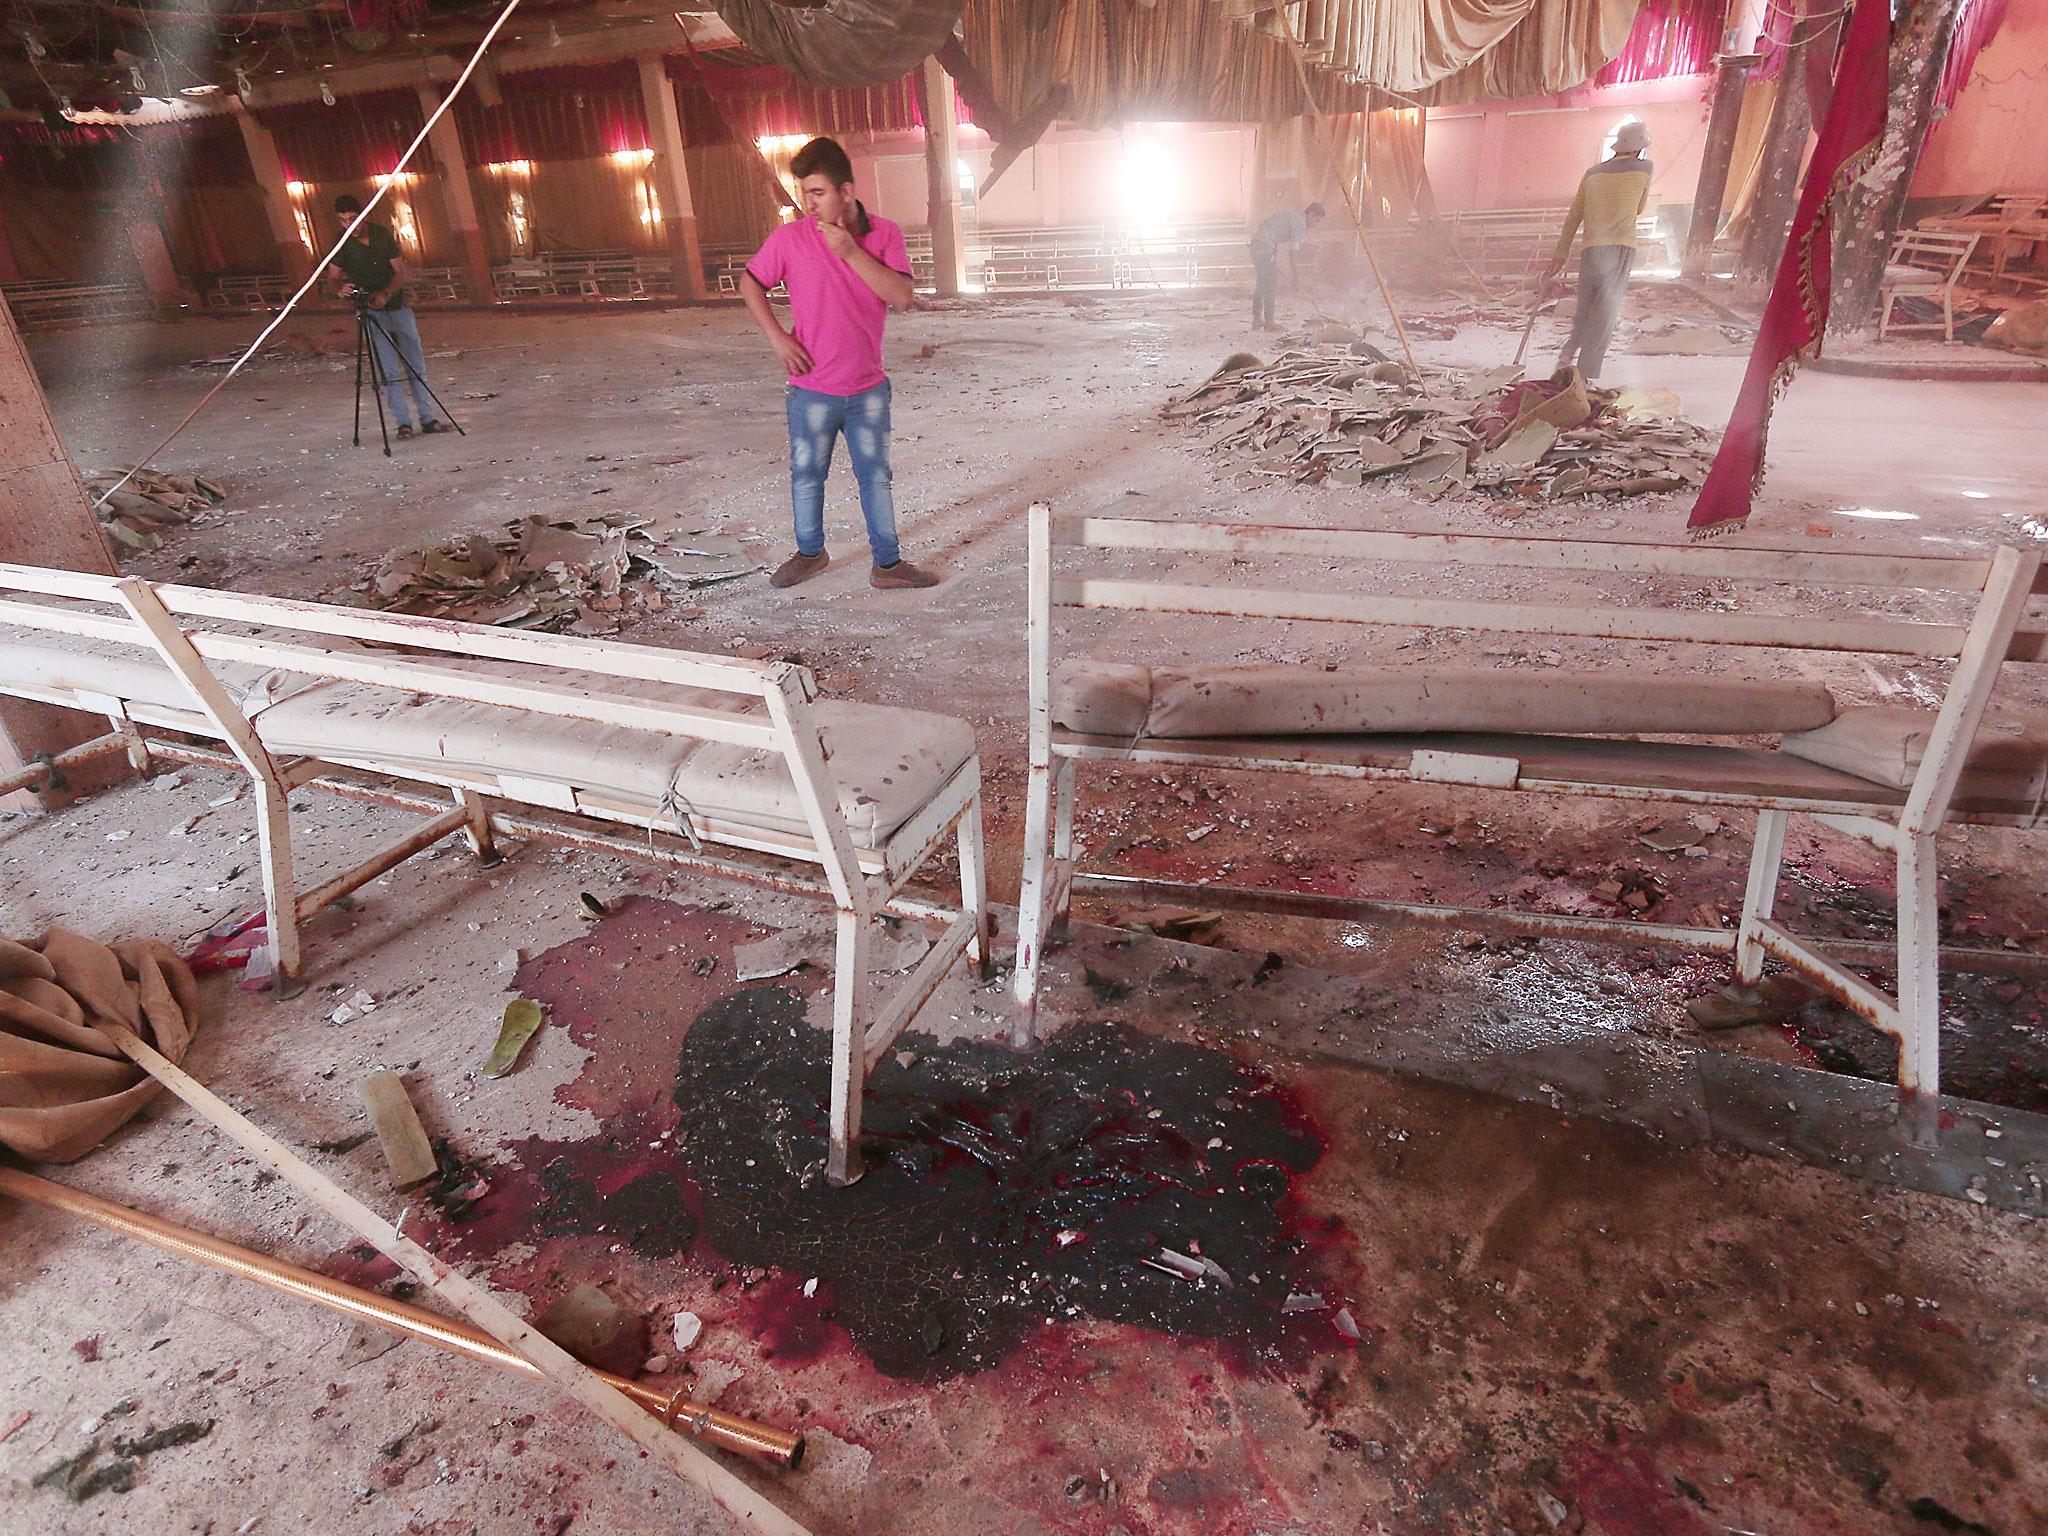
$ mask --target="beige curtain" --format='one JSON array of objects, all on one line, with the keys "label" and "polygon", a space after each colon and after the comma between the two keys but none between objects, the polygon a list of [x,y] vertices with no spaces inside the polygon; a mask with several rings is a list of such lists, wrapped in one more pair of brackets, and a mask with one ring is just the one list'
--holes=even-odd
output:
[{"label": "beige curtain", "polygon": [[[1433,104],[1459,104],[1488,100],[1511,100],[1568,91],[1589,79],[1625,48],[1642,0],[1539,0],[1521,21],[1480,54],[1437,82],[1426,98]],[[1469,0],[1442,0],[1455,7]]]},{"label": "beige curtain", "polygon": [[[987,77],[1004,110],[1020,117],[1058,84],[1072,93],[1063,117],[1089,127],[1130,120],[1275,121],[1306,110],[1280,17],[1269,11],[1254,18],[1239,0],[1164,0],[1136,9],[1126,0],[972,0],[963,18],[967,52]],[[1641,0],[1299,0],[1288,15],[1309,56],[1314,88],[1324,111],[1349,114],[1388,104],[1385,96],[1451,101],[1553,94],[1585,82],[1625,45]]]}]

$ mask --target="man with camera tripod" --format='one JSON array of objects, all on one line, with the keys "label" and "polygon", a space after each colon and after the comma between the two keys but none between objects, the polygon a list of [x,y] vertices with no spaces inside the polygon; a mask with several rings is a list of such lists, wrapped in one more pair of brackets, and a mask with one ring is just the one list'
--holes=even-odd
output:
[{"label": "man with camera tripod", "polygon": [[[433,400],[425,381],[425,357],[415,315],[405,297],[405,261],[394,232],[387,225],[366,221],[344,242],[330,265],[341,296],[354,301],[372,340],[389,414],[397,424],[396,436],[403,440],[450,430],[436,415]],[[333,208],[344,229],[361,210],[361,203],[350,195],[336,197]]]}]

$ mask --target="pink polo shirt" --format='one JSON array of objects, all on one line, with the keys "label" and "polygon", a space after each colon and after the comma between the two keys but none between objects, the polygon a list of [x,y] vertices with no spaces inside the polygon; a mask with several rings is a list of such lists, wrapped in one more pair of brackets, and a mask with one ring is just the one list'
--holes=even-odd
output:
[{"label": "pink polo shirt", "polygon": [[[785,283],[791,305],[794,335],[814,361],[810,373],[789,377],[789,384],[824,394],[851,396],[874,388],[886,380],[882,352],[887,305],[847,263],[830,250],[813,219],[807,217],[776,228],[746,268],[767,290]],[[886,266],[909,276],[911,269],[901,228],[892,221],[869,214],[870,233],[857,239],[862,249]]]}]

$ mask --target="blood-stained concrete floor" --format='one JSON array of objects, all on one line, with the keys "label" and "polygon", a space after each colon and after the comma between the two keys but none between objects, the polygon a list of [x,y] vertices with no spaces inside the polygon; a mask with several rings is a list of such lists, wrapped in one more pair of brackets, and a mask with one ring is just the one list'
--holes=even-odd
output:
[{"label": "blood-stained concrete floor", "polygon": [[[279,1005],[211,980],[194,1070],[295,1147],[345,1144],[363,1128],[354,1085],[375,1066],[403,1069],[430,1128],[480,1176],[485,1196],[461,1218],[420,1207],[421,1232],[525,1306],[592,1280],[654,1319],[698,1311],[704,1336],[652,1376],[812,1434],[811,1466],[776,1485],[819,1532],[1383,1533],[1826,1536],[2043,1528],[2048,1382],[2039,1221],[1959,1198],[1744,1149],[1801,1143],[1794,1133],[1714,1138],[1611,1064],[1733,1055],[1785,1090],[1790,1120],[1826,1129],[1817,1063],[1885,1079],[1884,1043],[1822,1006],[1794,1026],[1702,1039],[1682,1005],[1726,974],[1688,956],[1229,919],[1207,949],[1082,927],[1053,966],[1045,1050],[1009,1058],[1003,994],[954,979],[877,1084],[878,1172],[848,1197],[805,1186],[804,1137],[773,1143],[791,1196],[727,1151],[802,1117],[819,977],[732,984],[731,946],[815,918],[797,902],[533,848],[488,872],[449,852],[405,866],[314,927],[315,988]],[[360,1333],[295,1304],[35,1210],[12,1209],[0,1249],[0,1529],[467,1533],[725,1529],[723,1517],[540,1387]],[[897,479],[912,551],[951,572],[934,595],[872,593],[856,559],[793,594],[741,583],[625,638],[709,649],[765,644],[803,656],[834,694],[947,708],[974,720],[988,768],[996,894],[1014,891],[1022,711],[1021,510],[1026,501],[1346,525],[1674,536],[1684,508],[1672,498],[1564,513],[1235,484],[1151,411],[1241,341],[1234,307],[1201,297],[994,304],[913,315],[897,331]],[[672,524],[784,537],[779,400],[741,316],[692,310],[647,316],[430,317],[437,376],[475,435],[408,445],[392,462],[345,446],[346,375],[318,360],[261,366],[172,456],[230,482],[229,512],[136,564],[143,573],[302,596],[336,596],[387,548],[537,511],[636,509]],[[1362,796],[1161,772],[1098,781],[1082,800],[1083,839],[1104,862],[1409,897],[1581,899],[1611,874],[1647,875],[1680,913],[1740,891],[1743,828],[1709,835],[1703,857],[1644,848],[1639,813],[1377,790]],[[1809,377],[1787,399],[1754,542],[1963,551],[2043,535],[2020,491],[2039,473],[2029,389]],[[246,806],[208,809],[226,782],[194,772],[0,828],[0,930],[188,937],[256,899]],[[165,1104],[61,1178],[311,1265],[375,1280],[347,1237],[178,1107]],[[36,347],[73,450],[87,465],[133,457],[204,382],[182,359],[225,349],[231,328],[209,323],[41,338]],[[2029,984],[1960,982],[1947,993],[1953,1085],[2016,1112],[2039,1108],[2041,994]],[[2038,943],[2040,893],[2024,838],[1970,832],[1950,848],[1950,931]],[[148,1456],[134,1489],[75,1506],[30,1479],[95,1440],[214,1419],[206,1439]],[[1820,841],[1796,843],[1795,913],[1862,932],[1883,907],[1882,871]],[[1158,644],[1210,660],[1325,656],[1327,636],[1246,633],[1215,622],[1167,634],[1108,624],[1079,637],[1100,655]],[[1706,424],[1726,414],[1740,359],[1622,358],[1614,381],[1668,384]],[[515,987],[551,1003],[551,1020],[511,1078],[474,1075]],[[396,825],[386,812],[320,802],[302,819],[309,871]],[[1228,1292],[1134,1261],[1150,1239],[1222,1257],[1256,1238]],[[1971,1123],[1991,1186],[2020,1179],[2030,1115]],[[395,1212],[373,1144],[311,1155],[348,1187]],[[1063,1192],[1128,1179],[1144,1221],[1089,1223]],[[1475,330],[1433,353],[1482,365],[1505,358],[1514,335]],[[1120,1105],[1114,1126],[1043,1126],[1047,1104]],[[749,1031],[798,1053],[725,1080]],[[1909,696],[1928,679],[1880,667],[1863,684]],[[359,989],[378,1006],[343,1026],[328,1017]],[[587,922],[586,889],[617,911]]]}]

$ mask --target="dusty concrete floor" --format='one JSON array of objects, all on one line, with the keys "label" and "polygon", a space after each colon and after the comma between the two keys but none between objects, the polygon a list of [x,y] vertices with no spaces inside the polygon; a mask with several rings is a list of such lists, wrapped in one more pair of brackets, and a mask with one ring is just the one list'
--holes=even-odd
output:
[{"label": "dusty concrete floor", "polygon": [[[786,1486],[821,1531],[1356,1532],[1847,1533],[2042,1529],[2048,1397],[2038,1222],[1381,1074],[1318,1041],[1315,1024],[1354,1004],[1547,1043],[1623,1031],[1654,1049],[1692,1042],[1683,996],[1719,980],[1711,966],[1566,947],[1543,959],[1233,920],[1223,938],[1245,955],[1084,933],[1055,976],[1053,1022],[1120,1024],[1227,1050],[1283,1090],[1326,1149],[1287,1197],[1326,1290],[1359,1324],[1247,1360],[1237,1341],[1080,1315],[1046,1326],[988,1370],[920,1384],[876,1372],[850,1335],[797,1303],[793,1268],[761,1283],[779,1311],[727,1296],[734,1265],[702,1240],[658,1259],[598,1235],[544,1230],[465,1250],[497,1284],[543,1301],[581,1277],[609,1283],[659,1318],[690,1305],[707,1318],[695,1380],[728,1407],[813,1426],[815,1465]],[[538,1389],[403,1346],[388,1353],[315,1313],[35,1211],[11,1211],[0,1259],[0,1315],[16,1347],[0,1370],[0,1530],[463,1532],[724,1528],[716,1515]],[[700,616],[643,622],[629,638],[710,649],[764,643],[804,655],[832,693],[944,707],[975,720],[989,774],[996,893],[1014,889],[1022,709],[1021,512],[1028,501],[1357,526],[1510,527],[1484,503],[1420,506],[1376,490],[1242,488],[1151,411],[1247,338],[1234,303],[1178,297],[990,304],[909,316],[896,326],[897,480],[908,549],[952,573],[933,595],[867,589],[843,476],[830,512],[841,567],[793,594],[752,582],[699,594]],[[636,509],[674,524],[786,538],[780,410],[760,345],[731,310],[429,321],[436,382],[474,435],[407,445],[393,461],[347,447],[348,373],[321,359],[260,365],[167,458],[230,483],[226,514],[134,565],[142,573],[305,596],[335,595],[391,546],[539,511]],[[353,1085],[375,1065],[405,1068],[431,1128],[510,1191],[535,1151],[674,1122],[675,1053],[708,993],[604,1027],[552,1023],[513,1078],[473,1077],[509,994],[500,956],[603,944],[579,916],[580,890],[732,905],[668,915],[680,954],[726,956],[735,938],[802,920],[794,902],[691,886],[609,861],[529,850],[490,873],[447,853],[387,876],[352,914],[315,925],[316,989],[277,1006],[214,982],[194,1069],[296,1146],[347,1139],[361,1124]],[[1483,901],[1547,864],[1576,889],[1625,864],[1660,875],[1681,911],[1740,889],[1739,832],[1684,860],[1636,845],[1636,816],[1385,793],[1339,798],[1289,786],[1129,774],[1084,802],[1084,839],[1146,867]],[[1965,551],[2047,535],[2037,497],[2041,396],[2022,385],[1912,386],[1810,374],[1781,408],[1757,542]],[[181,842],[163,836],[223,787],[195,773],[0,830],[0,931],[188,936],[258,899],[239,808],[216,810]],[[351,1270],[346,1239],[182,1112],[162,1107],[71,1173],[78,1184],[320,1266]],[[90,467],[146,448],[210,379],[183,361],[224,350],[248,328],[212,321],[38,338],[35,349],[75,456]],[[1981,1096],[2030,1108],[2040,1083],[2039,992],[1954,988],[1950,1030]],[[1950,908],[1962,931],[2035,939],[2043,919],[2023,840],[1966,834],[1951,853]],[[152,1456],[136,1489],[75,1507],[28,1479],[94,1439],[188,1418],[219,1420],[205,1442]],[[1328,635],[1131,622],[1078,633],[1099,654],[1156,647],[1254,659],[1334,654]],[[1608,382],[1666,384],[1709,426],[1726,416],[1741,359],[1620,357]],[[1823,1015],[1804,1034],[1751,1030],[1712,1043],[1791,1064],[1838,1040],[1829,1064],[1887,1076],[1882,1044]],[[1516,529],[1674,537],[1684,504],[1674,499],[1518,516]],[[1880,874],[1832,845],[1800,847],[1801,899],[1814,921],[1863,923],[1849,883]],[[305,821],[305,867],[334,863],[386,813],[322,803]],[[941,1035],[998,1032],[1003,1000],[956,977],[923,1023]],[[1253,983],[1269,948],[1338,989],[1314,1004]],[[1424,354],[1484,366],[1512,352],[1513,334],[1475,329]],[[380,1192],[373,1146],[319,1159],[355,1190]],[[588,962],[583,1012],[601,1022],[623,994]],[[1909,671],[1874,669],[1837,680],[1880,695],[1920,685]],[[381,1004],[346,1027],[326,1016],[358,987]]]}]

